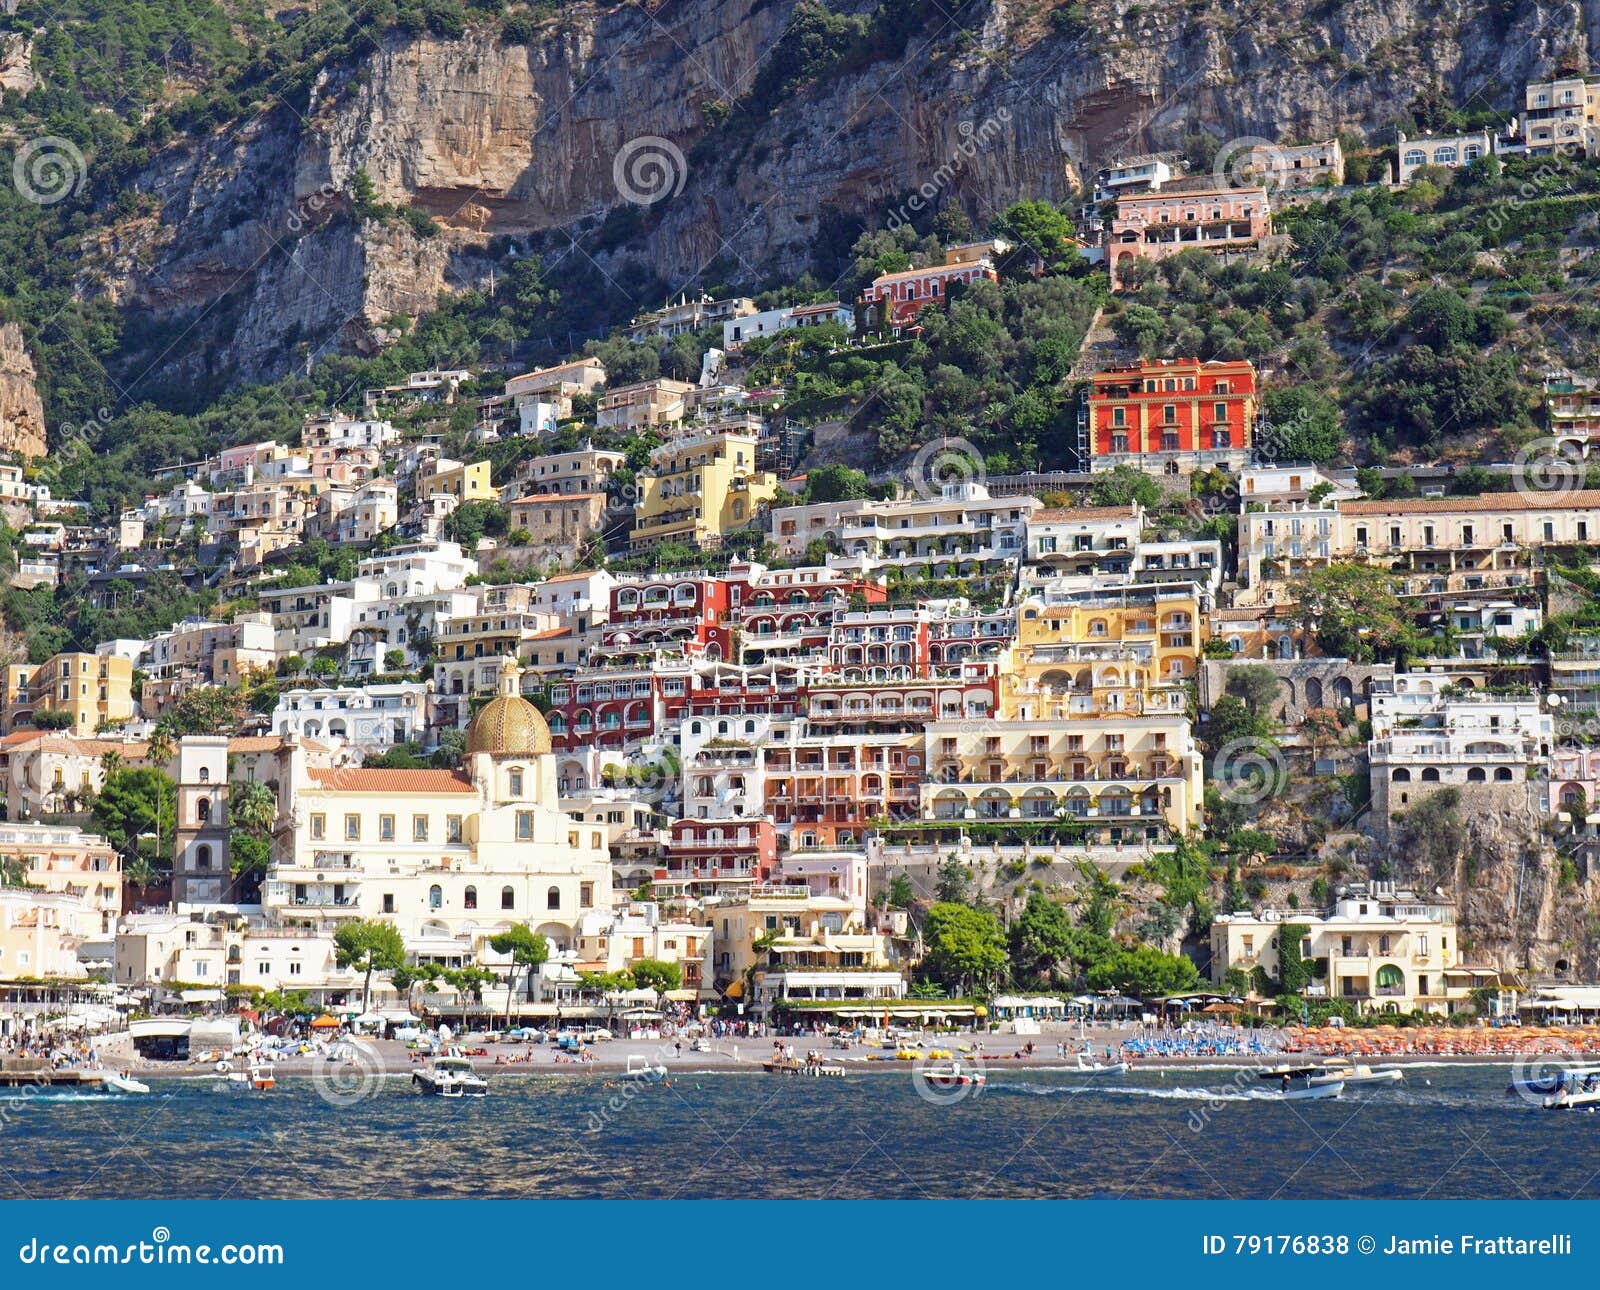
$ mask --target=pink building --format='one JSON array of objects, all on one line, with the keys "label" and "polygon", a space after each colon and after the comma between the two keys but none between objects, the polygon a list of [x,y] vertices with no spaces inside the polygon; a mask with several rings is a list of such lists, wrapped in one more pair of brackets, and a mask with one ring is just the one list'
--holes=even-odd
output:
[{"label": "pink building", "polygon": [[1188,250],[1228,250],[1254,246],[1271,232],[1270,213],[1266,191],[1259,187],[1239,188],[1209,188],[1180,191],[1171,190],[1121,197],[1117,202],[1107,241],[1107,255],[1114,285],[1119,277],[1118,266],[1129,259],[1158,261]]}]

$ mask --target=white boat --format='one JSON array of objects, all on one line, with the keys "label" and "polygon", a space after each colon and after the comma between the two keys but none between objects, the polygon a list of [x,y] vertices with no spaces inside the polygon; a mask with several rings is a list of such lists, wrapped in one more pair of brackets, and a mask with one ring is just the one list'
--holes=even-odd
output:
[{"label": "white boat", "polygon": [[470,1060],[460,1055],[443,1055],[435,1058],[427,1068],[413,1073],[413,1083],[426,1094],[444,1097],[485,1096],[488,1091],[488,1083],[477,1075]]},{"label": "white boat", "polygon": [[1076,1064],[1067,1068],[1073,1074],[1088,1076],[1112,1076],[1125,1074],[1130,1069],[1127,1062],[1102,1062],[1094,1058],[1088,1052],[1079,1052],[1076,1056]]},{"label": "white boat", "polygon": [[1260,1079],[1277,1083],[1280,1098],[1284,1100],[1332,1100],[1342,1096],[1345,1085],[1343,1080],[1337,1078],[1327,1079],[1325,1068],[1320,1065],[1282,1066],[1265,1069],[1259,1072]]},{"label": "white boat", "polygon": [[981,1071],[969,1071],[953,1066],[947,1067],[931,1067],[919,1072],[919,1078],[929,1087],[937,1089],[952,1089],[964,1087],[983,1087],[986,1083],[986,1074]]},{"label": "white boat", "polygon": [[632,1055],[628,1057],[624,1074],[625,1078],[649,1082],[659,1082],[665,1080],[668,1073],[666,1066],[658,1062],[652,1063],[647,1056]]},{"label": "white boat", "polygon": [[1283,1100],[1334,1100],[1341,1096],[1345,1087],[1343,1082],[1321,1083],[1303,1081],[1290,1083],[1281,1089],[1280,1095]]},{"label": "white boat", "polygon": [[1395,1067],[1375,1068],[1364,1063],[1354,1063],[1342,1058],[1331,1058],[1322,1063],[1321,1074],[1312,1076],[1309,1081],[1312,1085],[1342,1083],[1347,1087],[1354,1087],[1363,1085],[1400,1082],[1404,1077],[1403,1071]]},{"label": "white boat", "polygon": [[109,1091],[127,1094],[149,1094],[150,1087],[125,1072],[107,1072],[101,1076],[102,1086]]}]

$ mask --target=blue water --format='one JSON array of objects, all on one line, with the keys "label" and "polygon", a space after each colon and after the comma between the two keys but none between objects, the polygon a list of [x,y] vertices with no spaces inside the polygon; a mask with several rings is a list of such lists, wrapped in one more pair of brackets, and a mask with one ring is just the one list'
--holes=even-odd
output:
[{"label": "blue water", "polygon": [[982,1091],[946,1106],[922,1099],[909,1072],[855,1074],[840,1080],[798,1080],[745,1072],[674,1073],[669,1087],[608,1085],[606,1075],[567,1077],[489,1073],[492,1092],[486,1099],[449,1101],[414,1094],[406,1077],[386,1078],[358,1103],[331,1105],[309,1078],[282,1078],[272,1094],[235,1093],[216,1083],[154,1079],[150,1096],[0,1094],[0,1193],[9,1198],[578,1197],[977,1197],[1472,1198],[1593,1196],[1600,1193],[1600,1115],[1540,1111],[1506,1095],[1507,1068],[1411,1067],[1406,1082],[1320,1103],[1276,1101],[1247,1073],[1213,1069],[1090,1081],[1064,1074],[995,1070]]}]

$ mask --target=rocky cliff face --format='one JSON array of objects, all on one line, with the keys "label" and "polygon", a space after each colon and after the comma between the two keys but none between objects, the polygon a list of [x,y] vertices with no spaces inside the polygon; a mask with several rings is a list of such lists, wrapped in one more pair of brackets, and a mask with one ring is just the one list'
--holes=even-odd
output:
[{"label": "rocky cliff face", "polygon": [[[1125,153],[1178,148],[1187,133],[1273,139],[1379,129],[1422,93],[1514,110],[1521,81],[1562,61],[1586,62],[1600,31],[1600,0],[1507,5],[1496,0],[1293,0],[1240,12],[1228,4],[1086,0],[1083,36],[1050,19],[1056,3],[980,0],[961,32],[934,13],[900,56],[819,78],[758,121],[738,103],[790,20],[792,0],[665,0],[652,16],[637,4],[578,6],[545,23],[529,46],[506,46],[492,27],[450,41],[392,36],[363,65],[326,71],[303,118],[287,109],[170,149],[137,182],[160,201],[161,215],[108,228],[83,287],[150,310],[156,320],[199,320],[176,370],[186,380],[206,370],[270,376],[324,345],[369,346],[387,314],[423,310],[439,292],[482,280],[488,238],[589,229],[632,198],[643,212],[641,235],[607,251],[585,244],[602,268],[631,255],[672,283],[691,283],[715,261],[734,278],[764,279],[805,267],[825,212],[881,223],[919,188],[937,205],[956,200],[980,219],[1021,196],[1066,199],[1085,174]],[[426,211],[443,226],[439,236],[419,239],[404,223],[353,220],[347,196],[358,168],[372,179],[379,202]]]},{"label": "rocky cliff face", "polygon": [[30,457],[43,457],[46,452],[44,411],[37,385],[37,374],[31,357],[26,348],[22,333],[15,323],[0,325],[0,451]]}]

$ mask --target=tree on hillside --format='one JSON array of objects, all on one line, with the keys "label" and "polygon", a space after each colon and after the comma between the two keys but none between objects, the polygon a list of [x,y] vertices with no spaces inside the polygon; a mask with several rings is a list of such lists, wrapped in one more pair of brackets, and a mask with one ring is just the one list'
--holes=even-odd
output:
[{"label": "tree on hillside", "polygon": [[971,873],[967,865],[952,853],[942,861],[937,872],[935,898],[939,903],[966,904],[969,900],[972,883]]},{"label": "tree on hillside", "polygon": [[[127,870],[136,881],[147,881],[156,871],[170,868],[175,827],[176,785],[165,773],[155,769],[119,767],[107,773],[92,809],[97,828],[128,861]],[[153,835],[147,842],[141,840],[142,833]]]},{"label": "tree on hillside", "polygon": [[393,923],[376,920],[359,919],[341,924],[334,933],[335,960],[339,968],[353,970],[363,975],[362,1010],[365,1014],[370,1008],[372,976],[378,972],[391,972],[405,966],[406,956],[403,938]]},{"label": "tree on hillside", "polygon": [[186,692],[171,703],[163,712],[155,727],[157,733],[172,741],[187,735],[235,733],[246,712],[246,700],[237,686],[208,686]]},{"label": "tree on hillside", "polygon": [[1050,977],[1060,964],[1071,957],[1075,930],[1065,908],[1038,892],[1032,892],[1023,911],[1009,929],[1009,945],[1013,976],[1020,980]]},{"label": "tree on hillside", "polygon": [[1173,994],[1196,988],[1200,983],[1200,975],[1193,962],[1186,957],[1167,954],[1150,946],[1118,947],[1110,955],[1090,966],[1086,974],[1086,983],[1093,990],[1114,990],[1143,998]]},{"label": "tree on hillside", "polygon": [[1005,938],[994,915],[954,903],[937,903],[930,908],[924,927],[928,967],[948,986],[963,994],[986,988],[995,981],[1007,963]]},{"label": "tree on hillside", "polygon": [[1270,715],[1271,708],[1282,689],[1282,682],[1276,673],[1263,663],[1237,665],[1227,670],[1225,692],[1240,699],[1254,716]]},{"label": "tree on hillside", "polygon": [[1157,507],[1162,499],[1162,490],[1156,480],[1138,468],[1127,464],[1120,464],[1096,479],[1090,488],[1091,499],[1096,506],[1123,506],[1136,502],[1147,510]]},{"label": "tree on hillside", "polygon": [[1290,582],[1288,592],[1294,604],[1288,614],[1298,628],[1313,635],[1325,654],[1368,662],[1376,658],[1397,658],[1412,649],[1417,635],[1410,614],[1397,592],[1395,576],[1380,567],[1350,563],[1337,563],[1305,570]]}]

